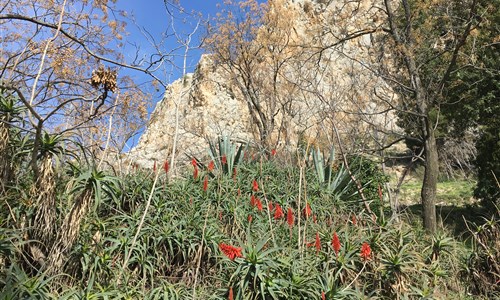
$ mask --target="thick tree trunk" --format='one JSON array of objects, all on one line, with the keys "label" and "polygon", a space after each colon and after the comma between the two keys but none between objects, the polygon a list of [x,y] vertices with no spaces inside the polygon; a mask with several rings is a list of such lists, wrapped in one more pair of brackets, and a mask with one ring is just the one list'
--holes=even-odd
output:
[{"label": "thick tree trunk", "polygon": [[425,169],[423,183],[421,191],[421,197],[423,212],[423,216],[424,226],[427,232],[434,233],[437,227],[436,216],[436,197],[437,183],[439,171],[438,153],[434,130],[431,122],[428,119],[425,121],[426,133],[424,144],[425,150]]}]

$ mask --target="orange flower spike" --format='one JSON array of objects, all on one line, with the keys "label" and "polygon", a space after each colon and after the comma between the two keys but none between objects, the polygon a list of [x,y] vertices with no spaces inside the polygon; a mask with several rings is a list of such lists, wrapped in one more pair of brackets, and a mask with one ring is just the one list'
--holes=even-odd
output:
[{"label": "orange flower spike", "polygon": [[275,206],[274,219],[277,220],[278,220],[284,217],[284,214],[282,208],[279,204],[276,204]]},{"label": "orange flower spike", "polygon": [[210,161],[208,165],[208,171],[211,172],[214,170],[215,166],[213,161]]},{"label": "orange flower spike", "polygon": [[257,192],[259,188],[258,186],[258,182],[255,180],[253,180],[253,191]]},{"label": "orange flower spike", "polygon": [[208,176],[205,176],[203,183],[203,191],[206,192],[208,188]]},{"label": "orange flower spike", "polygon": [[164,168],[165,173],[168,173],[169,169],[170,165],[169,167],[169,162],[167,161],[166,160],[163,166],[163,170]]},{"label": "orange flower spike", "polygon": [[263,206],[261,200],[257,198],[256,199],[256,205],[259,211],[262,211],[263,210]]},{"label": "orange flower spike", "polygon": [[197,162],[195,158],[192,158],[191,163],[196,169],[197,167]]},{"label": "orange flower spike", "polygon": [[303,208],[303,213],[306,218],[307,219],[310,215],[311,217],[312,211],[312,210],[309,204],[310,203],[306,203],[306,205],[304,209]]},{"label": "orange flower spike", "polygon": [[268,206],[269,211],[272,211],[274,208],[272,201],[269,201]]},{"label": "orange flower spike", "polygon": [[363,259],[364,260],[370,259],[371,253],[372,252],[371,249],[370,245],[366,242],[365,241],[362,245],[361,250],[361,256]]},{"label": "orange flower spike", "polygon": [[231,286],[229,290],[228,300],[234,300],[233,292],[233,288]]},{"label": "orange flower spike", "polygon": [[321,295],[321,299],[324,300],[326,300],[326,296],[324,291],[322,291]]},{"label": "orange flower spike", "polygon": [[341,245],[340,241],[336,232],[334,232],[332,240],[332,248],[333,248],[336,255],[338,255],[339,251],[340,251]]},{"label": "orange flower spike", "polygon": [[290,228],[292,228],[294,224],[294,217],[293,210],[289,207],[287,211],[287,224],[288,224]]},{"label": "orange flower spike", "polygon": [[275,156],[277,152],[276,149],[272,149],[271,152],[271,156]]},{"label": "orange flower spike", "polygon": [[219,249],[231,260],[233,260],[238,257],[243,257],[241,252],[242,250],[242,248],[238,247],[236,247],[222,243],[219,244]]},{"label": "orange flower spike", "polygon": [[196,180],[198,177],[198,169],[195,165],[193,172],[193,178]]},{"label": "orange flower spike", "polygon": [[251,214],[250,213],[247,217],[247,220],[250,224],[252,222],[253,218]]},{"label": "orange flower spike", "polygon": [[223,155],[221,158],[221,162],[223,165],[227,164],[227,159],[226,155]]},{"label": "orange flower spike", "polygon": [[316,235],[315,244],[316,251],[318,254],[321,249],[321,243],[319,234],[317,231]]},{"label": "orange flower spike", "polygon": [[250,205],[253,207],[256,206],[256,198],[252,193],[250,201]]}]

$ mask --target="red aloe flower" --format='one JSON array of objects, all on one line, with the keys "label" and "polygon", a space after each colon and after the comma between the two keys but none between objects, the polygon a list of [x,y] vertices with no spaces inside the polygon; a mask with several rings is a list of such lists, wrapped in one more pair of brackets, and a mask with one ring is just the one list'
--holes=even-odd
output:
[{"label": "red aloe flower", "polygon": [[195,165],[193,172],[193,178],[196,180],[198,177],[198,169]]},{"label": "red aloe flower", "polygon": [[365,260],[369,259],[371,255],[371,250],[370,245],[366,242],[365,241],[362,245],[361,250],[361,257]]},{"label": "red aloe flower", "polygon": [[274,208],[272,201],[269,201],[268,206],[269,211],[272,211]]},{"label": "red aloe flower", "polygon": [[255,180],[253,180],[253,191],[258,191],[259,187],[258,189],[258,182]]},{"label": "red aloe flower", "polygon": [[203,191],[206,192],[208,188],[208,176],[205,176],[203,183]]},{"label": "red aloe flower", "polygon": [[263,209],[262,203],[260,199],[256,198],[255,203],[259,211],[262,211]]},{"label": "red aloe flower", "polygon": [[326,300],[326,296],[324,291],[322,291],[321,295],[321,299],[324,300]]},{"label": "red aloe flower", "polygon": [[318,232],[316,233],[315,244],[316,252],[318,253],[321,249],[321,243],[319,234]]},{"label": "red aloe flower", "polygon": [[169,169],[169,162],[167,161],[166,160],[163,166],[163,170],[164,168],[165,173],[168,173]]},{"label": "red aloe flower", "polygon": [[306,218],[306,219],[312,214],[312,210],[309,204],[310,203],[306,203],[306,205],[304,209],[303,208],[303,213]]},{"label": "red aloe flower", "polygon": [[192,158],[191,163],[196,169],[197,167],[197,162],[195,158]]},{"label": "red aloe flower", "polygon": [[234,300],[233,292],[233,288],[231,286],[229,290],[228,300]]},{"label": "red aloe flower", "polygon": [[276,220],[280,219],[284,217],[284,214],[281,206],[277,203],[275,206],[274,219]]},{"label": "red aloe flower", "polygon": [[253,208],[256,204],[256,201],[257,199],[252,193],[250,201],[250,204]]},{"label": "red aloe flower", "polygon": [[233,260],[238,257],[243,257],[242,252],[241,254],[242,248],[238,247],[236,247],[222,243],[219,244],[219,248],[229,259]]},{"label": "red aloe flower", "polygon": [[286,215],[287,220],[287,224],[288,224],[290,228],[292,228],[294,224],[294,217],[293,210],[289,207],[287,211],[287,217]]},{"label": "red aloe flower", "polygon": [[247,217],[247,220],[250,224],[252,222],[253,218],[251,214],[250,213]]},{"label": "red aloe flower", "polygon": [[226,155],[223,155],[221,158],[221,162],[223,165],[227,164],[227,159]]},{"label": "red aloe flower", "polygon": [[210,161],[208,165],[208,171],[211,172],[214,170],[215,166],[213,161]]},{"label": "red aloe flower", "polygon": [[275,156],[277,152],[276,153],[276,149],[272,149],[271,151],[271,155],[274,156]]},{"label": "red aloe flower", "polygon": [[339,251],[340,251],[341,245],[340,241],[336,232],[334,232],[331,244],[332,244],[332,246],[336,255],[338,255]]}]

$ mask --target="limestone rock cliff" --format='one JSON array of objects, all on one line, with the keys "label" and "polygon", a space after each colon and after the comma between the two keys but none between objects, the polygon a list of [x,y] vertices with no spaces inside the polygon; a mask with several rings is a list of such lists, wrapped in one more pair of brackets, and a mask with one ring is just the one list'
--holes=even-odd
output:
[{"label": "limestone rock cliff", "polygon": [[[374,126],[396,128],[393,115],[378,113],[386,109],[386,103],[380,99],[394,96],[389,86],[366,67],[381,56],[380,45],[376,45],[377,30],[381,25],[380,11],[369,1],[332,1],[280,0],[275,8],[277,14],[287,11],[287,16],[294,16],[289,22],[289,40],[301,47],[301,57],[283,68],[279,78],[274,80],[282,94],[279,98],[286,104],[275,109],[276,125],[272,133],[272,145],[280,147],[295,147],[302,139],[313,140],[317,143],[321,140],[328,144],[336,142],[332,128],[334,124],[341,133],[343,139],[354,144],[359,140],[374,135]],[[213,55],[205,54],[201,59],[195,72],[173,82],[167,89],[163,100],[158,103],[138,144],[130,153],[136,163],[150,168],[154,161],[163,161],[170,155],[176,139],[176,157],[185,160],[185,154],[206,154],[207,140],[223,135],[246,141],[253,141],[259,139],[255,121],[250,115],[248,102],[234,80],[236,75],[228,71]],[[370,32],[338,44],[344,37],[361,30]],[[260,77],[265,84],[266,75],[264,70],[255,70],[262,73]],[[318,57],[306,61],[306,57]]]}]

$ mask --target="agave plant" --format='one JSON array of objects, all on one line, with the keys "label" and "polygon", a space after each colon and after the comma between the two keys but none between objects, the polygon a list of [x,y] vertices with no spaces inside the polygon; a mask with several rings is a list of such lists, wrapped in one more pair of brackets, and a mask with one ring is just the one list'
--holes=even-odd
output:
[{"label": "agave plant", "polygon": [[326,183],[329,187],[331,183],[331,177],[333,172],[332,167],[334,162],[335,156],[335,149],[332,147],[330,151],[330,157],[325,161],[323,155],[319,148],[311,151],[314,166],[318,179],[320,183]]},{"label": "agave plant", "polygon": [[245,144],[241,143],[238,147],[235,143],[231,142],[230,138],[226,136],[218,137],[218,143],[213,142],[209,142],[209,147],[208,151],[211,159],[214,163],[216,168],[223,174],[231,176],[238,164],[242,163],[245,152],[248,148],[248,143]]}]

